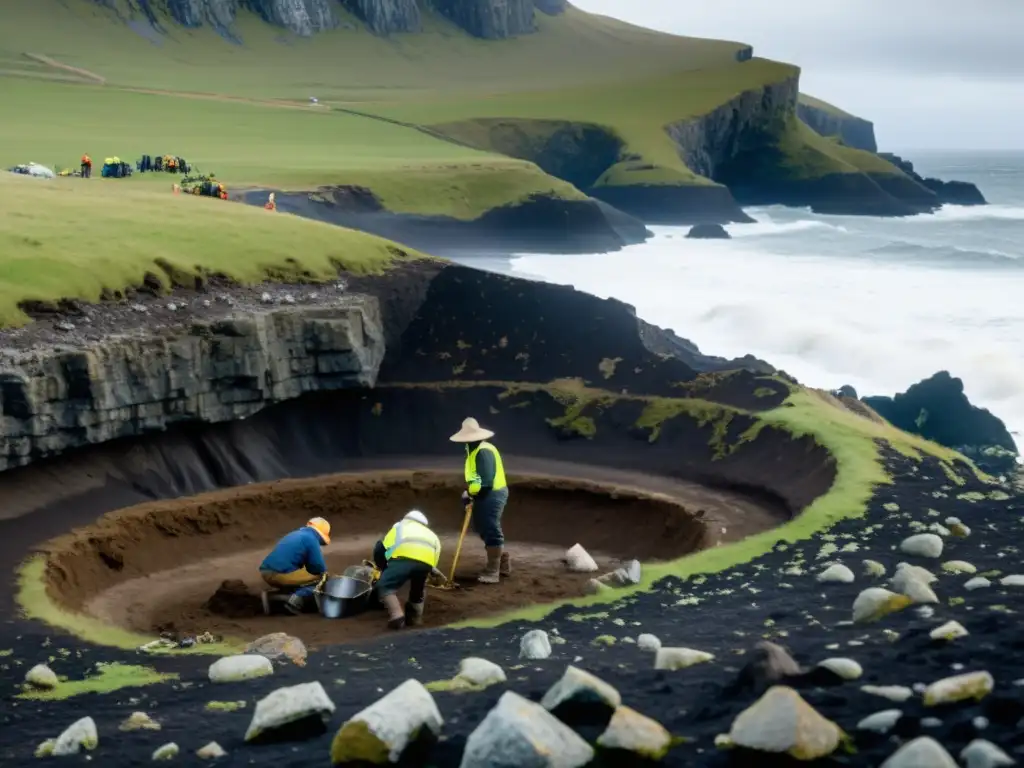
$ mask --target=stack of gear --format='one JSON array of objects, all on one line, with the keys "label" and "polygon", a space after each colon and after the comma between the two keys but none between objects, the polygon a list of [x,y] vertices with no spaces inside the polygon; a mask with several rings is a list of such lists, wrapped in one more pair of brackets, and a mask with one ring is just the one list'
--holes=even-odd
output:
[{"label": "stack of gear", "polygon": [[101,172],[101,177],[106,178],[125,178],[132,175],[133,169],[128,163],[121,161],[119,157],[109,157],[105,159]]},{"label": "stack of gear", "polygon": [[141,172],[163,172],[189,174],[192,170],[191,166],[183,157],[167,155],[159,156],[144,155],[136,164],[137,169]]},{"label": "stack of gear", "polygon": [[51,169],[47,167],[34,162],[30,162],[26,164],[21,164],[7,169],[12,173],[42,178],[54,178],[55,174]]},{"label": "stack of gear", "polygon": [[202,176],[188,176],[181,180],[181,189],[186,192],[191,194],[203,196],[216,197],[224,200],[228,200],[228,194],[225,185],[214,178],[213,174]]}]

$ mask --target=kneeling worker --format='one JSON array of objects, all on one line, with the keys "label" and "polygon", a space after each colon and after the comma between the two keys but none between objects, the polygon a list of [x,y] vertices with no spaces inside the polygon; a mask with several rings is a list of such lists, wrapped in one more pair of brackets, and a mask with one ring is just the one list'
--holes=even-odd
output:
[{"label": "kneeling worker", "polygon": [[293,591],[284,606],[291,614],[303,613],[314,594],[314,587],[328,570],[320,548],[330,543],[330,524],[320,516],[309,520],[304,527],[291,532],[284,536],[262,562],[259,570],[265,582],[273,588],[285,591]]},{"label": "kneeling worker", "polygon": [[[429,529],[427,517],[419,510],[412,510],[390,529],[383,539],[377,542],[374,549],[374,561],[381,573],[377,586],[378,595],[388,612],[388,628],[400,629],[407,623],[414,626],[421,623],[424,609],[425,591],[428,578],[435,572],[440,557],[441,545],[438,536]],[[407,581],[410,585],[408,599],[403,612],[397,592]]]}]

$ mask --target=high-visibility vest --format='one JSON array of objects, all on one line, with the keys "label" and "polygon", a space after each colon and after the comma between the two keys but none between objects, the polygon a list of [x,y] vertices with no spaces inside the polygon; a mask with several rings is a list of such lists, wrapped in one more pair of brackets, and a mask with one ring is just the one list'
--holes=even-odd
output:
[{"label": "high-visibility vest", "polygon": [[87,155],[83,155],[82,158],[81,162],[83,165],[87,165],[91,164],[91,158]]},{"label": "high-visibility vest", "polygon": [[488,450],[493,454],[495,463],[495,474],[492,489],[497,490],[506,488],[507,484],[501,457],[496,447],[484,440],[473,450],[467,453],[464,471],[465,480],[470,494],[475,495],[481,488],[481,479],[476,467],[476,459],[480,450]]},{"label": "high-visibility vest", "polygon": [[398,522],[391,528],[384,538],[385,556],[387,560],[399,557],[425,563],[436,568],[440,558],[441,546],[439,538],[427,527],[416,521],[407,519]]}]

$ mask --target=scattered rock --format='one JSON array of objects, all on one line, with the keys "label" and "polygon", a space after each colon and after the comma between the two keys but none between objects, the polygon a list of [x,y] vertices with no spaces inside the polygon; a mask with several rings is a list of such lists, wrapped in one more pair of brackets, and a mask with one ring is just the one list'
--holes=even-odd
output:
[{"label": "scattered rock", "polygon": [[552,652],[550,642],[547,634],[544,630],[534,629],[524,634],[520,642],[520,656],[527,659],[538,660],[549,658]]},{"label": "scattered rock", "polygon": [[942,571],[953,574],[974,574],[977,572],[977,568],[973,565],[965,561],[955,560],[946,562],[942,566]]},{"label": "scattered rock", "polygon": [[999,582],[1001,586],[1020,587],[1024,587],[1024,575],[1015,574],[1003,577]]},{"label": "scattered rock", "polygon": [[296,300],[291,294],[285,294],[282,300],[284,304],[295,304]]},{"label": "scattered rock", "polygon": [[570,571],[577,572],[595,572],[599,569],[598,565],[591,555],[578,543],[566,551],[565,558],[566,565]]},{"label": "scattered rock", "polygon": [[661,760],[667,753],[672,744],[672,734],[659,723],[625,706],[619,706],[615,711],[605,730],[597,740],[597,745],[603,749],[632,754],[639,758],[654,761]]},{"label": "scattered rock", "polygon": [[794,689],[784,686],[774,686],[752,705],[741,713],[732,724],[729,735],[732,742],[738,746],[769,753],[785,753],[799,760],[814,760],[831,754],[835,751],[844,735],[839,727],[819,714]]},{"label": "scattered rock", "polygon": [[397,763],[429,750],[439,737],[444,721],[430,692],[417,680],[409,679],[373,704],[359,712],[343,724],[335,736],[331,746],[331,760],[333,766]]},{"label": "scattered rock", "polygon": [[40,758],[52,756],[56,743],[56,739],[47,739],[39,744],[34,751],[34,755],[36,758]]},{"label": "scattered rock", "polygon": [[948,703],[953,703],[969,699],[980,700],[992,691],[994,684],[994,680],[991,674],[986,671],[982,671],[953,676],[936,681],[927,686],[923,694],[925,707]]},{"label": "scattered rock", "polygon": [[974,739],[960,753],[960,761],[965,764],[966,768],[1000,768],[1015,765],[1015,761],[996,745],[989,741],[981,739]]},{"label": "scattered rock", "polygon": [[273,303],[273,297],[269,292],[265,292],[261,294],[261,302],[265,304],[269,304]]},{"label": "scattered rock", "polygon": [[215,741],[211,741],[203,747],[197,750],[196,754],[200,759],[207,760],[217,759],[221,757],[227,756],[228,753]]},{"label": "scattered rock", "polygon": [[873,695],[882,697],[895,702],[903,702],[909,700],[913,695],[913,690],[905,686],[878,686],[866,685],[861,687],[861,691]]},{"label": "scattered rock", "polygon": [[52,750],[52,756],[64,756],[76,754],[83,748],[90,751],[96,748],[98,744],[98,735],[95,723],[92,718],[87,716],[77,721],[70,726],[57,738]]},{"label": "scattered rock", "polygon": [[883,564],[873,560],[868,559],[863,561],[864,569],[864,574],[869,577],[878,578],[884,577],[886,573],[886,569]]},{"label": "scattered rock", "polygon": [[152,761],[162,761],[174,759],[179,753],[179,748],[177,744],[173,742],[170,742],[160,747],[153,752],[152,757]]},{"label": "scattered rock", "polygon": [[485,659],[476,657],[467,657],[460,662],[460,667],[456,678],[464,681],[472,687],[485,688],[491,685],[506,682],[507,676],[501,666]]},{"label": "scattered rock", "polygon": [[685,238],[694,239],[732,239],[727,230],[720,224],[702,223],[691,227]]},{"label": "scattered rock", "polygon": [[261,655],[273,661],[280,661],[287,660],[298,666],[305,666],[307,655],[307,650],[302,640],[283,632],[276,632],[261,637],[251,643],[244,649],[244,653]]},{"label": "scattered rock", "polygon": [[896,723],[903,715],[902,711],[898,709],[890,709],[877,712],[862,719],[857,725],[857,730],[867,730],[882,734],[888,733],[894,727]]},{"label": "scattered rock", "polygon": [[912,578],[928,585],[934,584],[939,579],[932,572],[925,568],[902,562],[897,564],[895,573],[891,581],[894,586],[898,587],[904,580]]},{"label": "scattered rock", "polygon": [[926,558],[937,558],[941,556],[943,549],[943,539],[939,536],[933,533],[919,533],[911,536],[903,540],[900,545],[900,550],[909,555]]},{"label": "scattered rock", "polygon": [[945,524],[949,529],[952,536],[959,538],[965,538],[969,536],[972,530],[958,518],[954,517],[950,517],[945,520]]},{"label": "scattered rock", "polygon": [[844,680],[854,680],[860,678],[863,674],[863,669],[859,663],[852,659],[848,658],[830,658],[819,662],[817,666],[830,671]]},{"label": "scattered rock", "polygon": [[991,586],[991,581],[983,576],[978,576],[969,580],[964,584],[964,588],[969,591],[973,591],[977,589],[989,587]]},{"label": "scattered rock", "polygon": [[835,563],[817,575],[817,581],[824,583],[852,583],[855,578],[853,571],[848,567],[840,563]]},{"label": "scattered rock", "polygon": [[611,587],[598,579],[594,578],[589,580],[585,585],[584,590],[587,595],[592,595],[610,591]]},{"label": "scattered rock", "polygon": [[952,620],[934,629],[929,633],[929,637],[934,640],[953,640],[969,635],[968,631],[958,621]]},{"label": "scattered rock", "polygon": [[908,597],[916,604],[935,604],[939,602],[938,597],[929,585],[907,569],[898,572],[893,578],[894,586],[899,592]]},{"label": "scattered rock", "polygon": [[460,768],[492,768],[497,765],[512,766],[529,766],[533,768],[580,768],[590,763],[594,756],[594,749],[570,728],[541,706],[511,691],[506,691],[494,707],[467,739]]},{"label": "scattered rock", "polygon": [[699,663],[707,662],[715,658],[713,654],[688,648],[662,647],[656,652],[655,669],[660,670],[678,670],[687,668]]},{"label": "scattered rock", "polygon": [[638,636],[636,640],[639,649],[646,652],[655,652],[662,647],[660,639],[652,634],[646,633]]},{"label": "scattered rock", "polygon": [[642,576],[642,568],[639,560],[630,560],[621,567],[610,573],[599,578],[601,582],[613,587],[625,587],[639,584]]},{"label": "scattered rock", "polygon": [[957,764],[941,744],[926,735],[915,739],[903,745],[882,764],[881,768],[958,768]]},{"label": "scattered rock", "polygon": [[45,664],[37,664],[28,671],[25,676],[25,682],[31,686],[38,689],[53,689],[58,685],[59,681],[56,673]]},{"label": "scattered rock", "polygon": [[244,737],[246,742],[257,743],[305,739],[322,734],[327,731],[327,723],[336,708],[319,682],[311,682],[277,689],[257,702],[252,719]]},{"label": "scattered rock", "polygon": [[894,593],[886,589],[878,587],[873,587],[863,590],[855,599],[853,607],[853,623],[866,623],[878,620],[885,616],[901,610],[911,604],[911,598],[905,595]]},{"label": "scattered rock", "polygon": [[737,685],[741,688],[750,688],[761,690],[773,684],[801,675],[805,672],[785,648],[768,641],[763,641],[758,643],[749,655],[747,662],[738,674]]},{"label": "scattered rock", "polygon": [[127,732],[142,730],[152,730],[157,731],[161,729],[160,724],[154,721],[146,712],[134,712],[122,722],[119,726],[119,730]]},{"label": "scattered rock", "polygon": [[572,725],[596,722],[606,724],[621,703],[621,697],[617,689],[589,672],[570,665],[562,676],[546,693],[539,704],[561,720]]},{"label": "scattered rock", "polygon": [[236,682],[271,675],[274,671],[273,664],[266,656],[255,654],[240,654],[219,659],[209,667],[208,674],[210,681],[216,683]]}]

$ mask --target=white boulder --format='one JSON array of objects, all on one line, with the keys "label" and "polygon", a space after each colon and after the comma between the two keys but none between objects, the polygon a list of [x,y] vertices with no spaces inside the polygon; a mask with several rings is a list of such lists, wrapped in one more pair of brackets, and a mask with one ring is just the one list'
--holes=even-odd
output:
[{"label": "white boulder", "polygon": [[64,756],[78,754],[81,749],[94,750],[98,744],[98,735],[96,725],[92,718],[87,716],[75,722],[59,735],[55,743],[51,755],[56,756]]},{"label": "white boulder", "polygon": [[541,706],[511,691],[506,691],[494,707],[468,738],[463,753],[460,768],[494,768],[498,766],[528,766],[532,768],[582,768],[594,759],[594,749],[570,728]]},{"label": "white boulder", "polygon": [[913,696],[913,690],[905,686],[881,686],[865,685],[861,687],[862,691],[871,695],[879,696],[895,702],[903,702],[909,699]]},{"label": "white boulder", "polygon": [[1024,587],[1024,575],[1018,574],[1011,575],[1008,575],[1002,578],[999,582],[1001,586]]},{"label": "white boulder", "polygon": [[275,672],[272,663],[266,656],[255,654],[241,654],[220,658],[208,668],[208,677],[212,683],[236,682],[271,675]]},{"label": "white boulder", "polygon": [[636,640],[639,649],[646,652],[655,652],[662,647],[662,643],[658,637],[652,634],[645,633],[638,636]]},{"label": "white boulder", "polygon": [[828,670],[844,680],[854,680],[860,678],[863,674],[863,669],[861,665],[853,659],[847,658],[828,658],[818,663],[817,666]]},{"label": "white boulder", "polygon": [[409,747],[421,740],[430,743],[439,738],[444,721],[430,692],[417,680],[409,679],[373,704],[359,712],[343,724],[335,736],[331,748],[331,759],[333,765],[374,761],[375,756],[387,754],[389,763],[397,763]]},{"label": "white boulder", "polygon": [[862,719],[857,725],[857,730],[866,730],[881,734],[887,733],[894,727],[896,723],[903,715],[902,711],[898,709],[890,709],[877,712]]},{"label": "white boulder", "polygon": [[905,553],[912,556],[935,559],[941,556],[944,545],[942,537],[932,533],[922,533],[910,536],[903,540],[900,545],[900,549]]},{"label": "white boulder", "polygon": [[929,736],[921,736],[903,745],[882,764],[881,768],[958,768],[957,764],[943,746]]},{"label": "white boulder", "polygon": [[968,631],[958,621],[952,620],[932,630],[929,635],[932,640],[953,640],[969,635]]},{"label": "white boulder", "polygon": [[713,654],[693,649],[672,647],[660,647],[656,653],[655,662],[655,670],[680,670],[702,663],[710,661],[715,658]]},{"label": "white boulder", "polygon": [[506,682],[507,677],[502,667],[495,663],[479,657],[467,657],[461,661],[457,678],[474,687],[487,687],[491,685]]},{"label": "white boulder", "polygon": [[599,570],[599,566],[590,554],[583,548],[581,544],[577,543],[566,551],[565,556],[566,567],[571,571],[584,573],[591,572],[595,572]]},{"label": "white boulder", "polygon": [[836,563],[831,565],[823,571],[817,575],[817,581],[824,583],[851,583],[855,580],[855,576],[852,570],[844,564]]},{"label": "white boulder", "polygon": [[925,706],[935,706],[940,704],[953,703],[970,699],[980,700],[992,691],[994,686],[994,679],[988,671],[978,671],[944,678],[934,682],[927,686],[923,693],[923,697]]},{"label": "white boulder", "polygon": [[327,722],[335,710],[335,706],[320,683],[315,681],[277,689],[256,703],[252,719],[244,737],[246,742],[255,743],[274,740],[285,735],[296,738],[321,734],[326,731]]},{"label": "white boulder", "polygon": [[552,651],[550,641],[547,634],[544,630],[534,629],[524,634],[520,642],[520,657],[533,660],[538,660],[545,659],[551,656]]},{"label": "white boulder", "polygon": [[1000,768],[1015,765],[1015,761],[1000,748],[988,740],[974,739],[960,752],[960,760],[968,768]]},{"label": "white boulder", "polygon": [[177,744],[173,742],[165,744],[155,750],[152,755],[152,761],[164,761],[171,760],[178,756],[180,750]]},{"label": "white boulder", "polygon": [[213,760],[227,755],[228,753],[215,741],[211,741],[203,747],[197,750],[196,754],[200,759],[207,760]]},{"label": "white boulder", "polygon": [[612,711],[621,705],[621,696],[616,688],[590,673],[571,665],[566,668],[563,675],[546,693],[539,704],[549,711],[554,712],[564,705],[602,705]]},{"label": "white boulder", "polygon": [[977,576],[964,583],[964,588],[969,591],[973,591],[977,589],[986,588],[991,586],[991,582],[989,579],[982,576]]},{"label": "white boulder", "polygon": [[657,761],[665,756],[672,744],[672,734],[656,721],[637,712],[626,706],[619,706],[615,711],[605,730],[597,740],[597,745],[604,749],[620,750],[632,753],[642,759]]},{"label": "white boulder", "polygon": [[736,718],[730,730],[729,737],[734,745],[769,753],[783,753],[799,760],[811,761],[832,754],[839,745],[844,734],[839,727],[819,714],[792,688],[777,685],[772,687],[759,699]]},{"label": "white boulder", "polygon": [[911,604],[912,600],[907,596],[895,593],[880,587],[872,587],[861,591],[853,603],[853,623],[864,623],[874,621],[902,609]]},{"label": "white boulder", "polygon": [[53,689],[58,685],[59,681],[57,676],[50,667],[45,664],[37,664],[28,671],[25,676],[25,682],[35,688],[42,689]]}]

